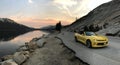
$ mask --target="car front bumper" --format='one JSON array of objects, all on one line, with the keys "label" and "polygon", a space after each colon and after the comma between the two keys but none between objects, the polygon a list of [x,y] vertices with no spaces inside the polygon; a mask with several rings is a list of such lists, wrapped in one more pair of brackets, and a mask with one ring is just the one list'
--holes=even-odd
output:
[{"label": "car front bumper", "polygon": [[98,42],[94,42],[92,45],[92,47],[103,47],[108,46],[108,42],[106,41],[102,41]]}]

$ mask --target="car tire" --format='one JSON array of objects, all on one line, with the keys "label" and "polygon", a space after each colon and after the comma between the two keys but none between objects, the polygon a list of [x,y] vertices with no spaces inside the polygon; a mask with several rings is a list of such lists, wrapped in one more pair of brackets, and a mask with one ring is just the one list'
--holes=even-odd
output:
[{"label": "car tire", "polygon": [[86,41],[86,45],[89,49],[90,48],[92,47],[91,42],[92,41],[88,40]]},{"label": "car tire", "polygon": [[75,41],[78,42],[77,37],[75,37]]}]

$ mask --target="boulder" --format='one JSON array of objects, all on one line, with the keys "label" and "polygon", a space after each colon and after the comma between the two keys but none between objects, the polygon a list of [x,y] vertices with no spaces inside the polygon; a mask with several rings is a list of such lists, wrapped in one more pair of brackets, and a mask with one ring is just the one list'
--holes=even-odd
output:
[{"label": "boulder", "polygon": [[43,34],[41,37],[42,38],[48,38],[48,35]]},{"label": "boulder", "polygon": [[27,51],[29,49],[25,46],[27,45],[23,45],[21,46],[16,50],[19,51]]},{"label": "boulder", "polygon": [[37,47],[38,49],[38,47],[35,41],[30,41],[32,42],[26,42],[25,45],[29,52],[30,51],[34,51]]},{"label": "boulder", "polygon": [[43,38],[42,38],[37,41],[36,42],[37,46],[39,47],[43,47],[45,43],[45,39]]},{"label": "boulder", "polygon": [[14,55],[13,60],[20,65],[21,64],[29,58],[29,52],[27,51],[22,51],[20,52],[16,52]]},{"label": "boulder", "polygon": [[7,60],[3,62],[2,61],[0,65],[19,65],[12,59],[8,59],[10,60]]},{"label": "boulder", "polygon": [[36,41],[40,39],[38,38],[33,38],[30,42]]}]

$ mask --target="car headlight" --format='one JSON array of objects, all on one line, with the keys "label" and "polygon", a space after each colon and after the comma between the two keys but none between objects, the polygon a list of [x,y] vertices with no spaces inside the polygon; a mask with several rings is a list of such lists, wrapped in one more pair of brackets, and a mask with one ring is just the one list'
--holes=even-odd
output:
[{"label": "car headlight", "polygon": [[107,41],[107,39],[104,39],[104,41]]},{"label": "car headlight", "polygon": [[108,39],[105,39],[105,41],[108,41]]}]

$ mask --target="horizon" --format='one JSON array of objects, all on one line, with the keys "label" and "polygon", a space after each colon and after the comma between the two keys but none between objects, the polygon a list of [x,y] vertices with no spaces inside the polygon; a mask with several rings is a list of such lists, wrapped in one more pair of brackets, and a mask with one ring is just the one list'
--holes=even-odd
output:
[{"label": "horizon", "polygon": [[1,10],[0,15],[1,13],[0,18],[9,18],[13,20],[18,23],[31,27],[38,28],[50,25],[54,25],[58,22],[61,21],[62,23],[62,25],[66,25],[71,23],[75,21],[77,19],[75,18],[80,18],[86,15],[95,8],[100,5],[107,2],[112,1],[110,0],[96,0],[98,1],[94,0],[1,0],[0,5]]}]

